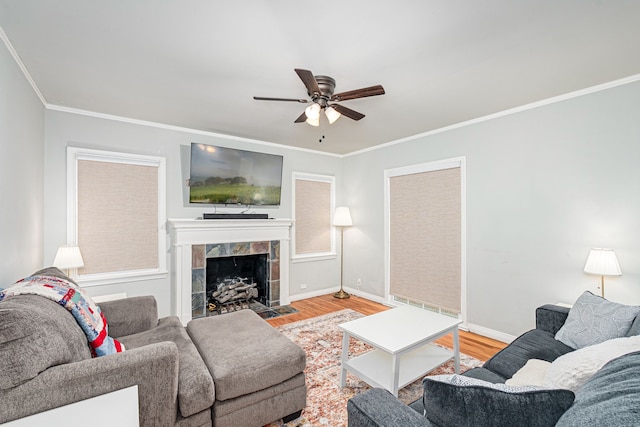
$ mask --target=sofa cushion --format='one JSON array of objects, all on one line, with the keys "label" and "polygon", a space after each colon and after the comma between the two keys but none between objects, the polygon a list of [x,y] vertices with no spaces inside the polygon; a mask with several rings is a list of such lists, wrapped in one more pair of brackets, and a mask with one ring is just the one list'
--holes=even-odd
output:
[{"label": "sofa cushion", "polygon": [[557,423],[557,427],[608,426],[640,426],[640,352],[635,352],[610,361],[576,392],[574,405],[566,411]]},{"label": "sofa cushion", "polygon": [[178,402],[182,416],[187,417],[211,407],[215,398],[215,392],[212,378],[198,351],[177,317],[172,316],[160,319],[156,327],[141,333],[120,337],[120,341],[129,349],[137,348],[150,344],[166,341],[174,342],[178,349],[179,368],[178,377]]},{"label": "sofa cushion", "polygon": [[[504,383],[508,385],[528,385],[543,386],[545,376],[552,362],[549,362],[537,359],[531,359],[509,379]],[[552,363],[555,363],[560,359],[576,352],[571,352],[561,356]],[[566,388],[564,387],[548,387],[551,388]]]},{"label": "sofa cushion", "polygon": [[556,335],[556,339],[575,349],[581,348],[603,342],[612,339],[626,336],[640,311],[640,307],[625,305],[609,301],[586,290],[576,301],[569,312],[566,322]]},{"label": "sofa cushion", "polygon": [[538,329],[534,329],[523,334],[517,338],[508,346],[499,352],[486,362],[483,367],[492,371],[505,378],[511,378],[518,370],[524,366],[529,359],[539,359],[551,362],[560,356],[574,350],[572,348],[555,339],[551,333]]},{"label": "sofa cushion", "polygon": [[9,389],[34,378],[49,367],[92,358],[86,336],[70,312],[55,302],[36,295],[19,295],[0,302],[0,389]]},{"label": "sofa cushion", "polygon": [[158,322],[158,316],[157,303],[155,297],[151,296],[139,296],[103,302],[99,304],[102,311],[109,322],[109,335],[117,338],[121,336],[131,335],[149,330],[157,326]]},{"label": "sofa cushion", "polygon": [[423,381],[424,389],[423,399],[426,417],[433,423],[441,427],[464,427],[537,426],[552,426],[573,403],[574,393],[568,390],[557,390],[520,386],[507,386],[503,384],[494,384],[458,375],[426,377]]},{"label": "sofa cushion", "polygon": [[545,374],[542,385],[548,387],[569,389],[575,391],[579,389],[582,385],[608,362],[613,359],[628,353],[640,351],[640,336],[634,336],[632,337],[625,337],[609,340],[599,344],[582,348],[559,357],[550,365]]}]

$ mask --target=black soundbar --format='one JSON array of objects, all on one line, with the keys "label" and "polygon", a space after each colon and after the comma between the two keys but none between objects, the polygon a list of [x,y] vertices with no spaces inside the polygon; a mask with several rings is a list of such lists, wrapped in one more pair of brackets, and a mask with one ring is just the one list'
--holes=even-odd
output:
[{"label": "black soundbar", "polygon": [[236,214],[214,213],[203,213],[203,219],[268,219],[268,214],[264,213],[244,213]]}]

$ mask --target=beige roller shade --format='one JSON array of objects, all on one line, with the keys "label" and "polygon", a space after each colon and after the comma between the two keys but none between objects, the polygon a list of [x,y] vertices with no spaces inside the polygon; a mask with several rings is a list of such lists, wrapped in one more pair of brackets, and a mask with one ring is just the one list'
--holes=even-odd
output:
[{"label": "beige roller shade", "polygon": [[332,229],[331,222],[332,187],[330,182],[296,179],[295,184],[295,250],[296,254],[326,253],[331,251],[332,247],[331,233]]},{"label": "beige roller shade", "polygon": [[82,275],[158,268],[158,167],[104,161],[78,160],[77,169],[77,204],[78,240],[86,266],[78,271]]},{"label": "beige roller shade", "polygon": [[460,313],[461,309],[461,178],[460,167],[439,170],[392,177],[389,179],[390,223],[390,294],[400,297],[412,299],[449,311]]}]

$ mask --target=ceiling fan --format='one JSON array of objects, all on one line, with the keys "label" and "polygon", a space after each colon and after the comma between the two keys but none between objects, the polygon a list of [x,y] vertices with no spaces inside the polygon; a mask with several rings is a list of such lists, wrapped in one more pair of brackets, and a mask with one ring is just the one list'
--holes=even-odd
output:
[{"label": "ceiling fan", "polygon": [[323,110],[330,124],[334,122],[342,115],[357,121],[365,117],[363,114],[333,102],[345,101],[360,98],[385,94],[384,88],[380,85],[373,86],[335,94],[334,91],[336,83],[334,79],[328,76],[321,75],[315,76],[311,71],[302,69],[294,69],[304,84],[310,99],[285,98],[261,97],[254,96],[254,100],[279,101],[286,101],[304,103],[311,103],[299,117],[293,122],[297,123],[306,122],[313,126],[319,126],[320,112]]}]

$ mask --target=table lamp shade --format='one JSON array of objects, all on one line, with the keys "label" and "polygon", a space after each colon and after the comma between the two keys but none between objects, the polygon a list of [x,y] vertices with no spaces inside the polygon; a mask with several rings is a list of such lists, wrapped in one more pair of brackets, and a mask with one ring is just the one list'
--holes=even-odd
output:
[{"label": "table lamp shade", "polygon": [[615,253],[612,249],[602,248],[593,248],[590,252],[584,270],[585,273],[587,273],[604,276],[620,276],[622,273]]},{"label": "table lamp shade", "polygon": [[333,223],[334,226],[339,226],[343,227],[348,226],[353,226],[351,215],[348,207],[337,207],[334,214]]},{"label": "table lamp shade", "polygon": [[84,265],[83,259],[80,251],[78,246],[60,246],[57,252],[54,260],[53,265],[54,266],[61,269],[69,269],[83,267]]}]

